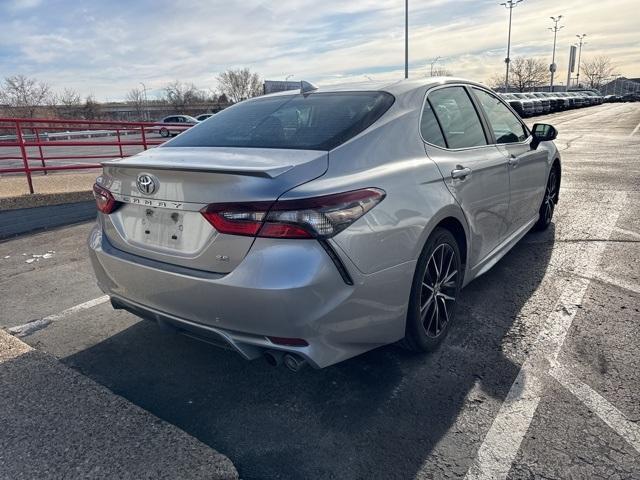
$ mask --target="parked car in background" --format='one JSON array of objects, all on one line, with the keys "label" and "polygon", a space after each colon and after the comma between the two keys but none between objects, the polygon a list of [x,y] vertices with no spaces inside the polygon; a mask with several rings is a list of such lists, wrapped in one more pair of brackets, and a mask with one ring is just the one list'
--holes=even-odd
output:
[{"label": "parked car in background", "polygon": [[509,93],[504,93],[500,95],[522,118],[529,117],[535,114],[535,110],[533,102],[528,99],[520,99]]},{"label": "parked car in background", "polygon": [[567,91],[567,95],[574,99],[574,103],[575,107],[579,108],[581,107],[588,106],[588,102],[583,96],[576,92],[570,92],[572,91],[568,92]]},{"label": "parked car in background", "polygon": [[551,111],[554,112],[562,111],[568,108],[568,103],[565,99],[558,96],[556,92],[536,92],[536,94],[548,99],[551,105]]},{"label": "parked car in background", "polygon": [[525,99],[529,99],[533,103],[534,107],[534,115],[539,115],[544,113],[544,108],[541,100],[532,95],[528,93],[515,93],[513,94],[516,98]]},{"label": "parked car in background", "polygon": [[163,137],[167,137],[178,134],[184,131],[189,127],[195,125],[199,123],[197,119],[188,115],[172,115],[166,117],[162,119],[159,123],[165,123],[171,125],[163,126],[158,129],[158,133]]},{"label": "parked car in background", "polygon": [[569,108],[577,108],[578,106],[575,97],[571,95],[570,96],[568,92],[557,92],[557,96],[558,95],[562,98],[566,99],[569,103]]},{"label": "parked car in background", "polygon": [[205,120],[213,116],[215,114],[211,113],[204,113],[206,114],[201,114],[195,117],[198,122],[200,122]]},{"label": "parked car in background", "polygon": [[532,92],[531,94],[535,97],[541,100],[543,104],[544,113],[550,113],[558,110],[555,108],[556,102],[552,101],[551,97],[546,96],[543,92]]},{"label": "parked car in background", "polygon": [[441,78],[332,86],[319,89],[307,83],[298,91],[286,91],[237,103],[160,146],[130,157],[106,161],[94,189],[99,214],[87,244],[99,287],[110,297],[113,307],[126,310],[179,332],[233,349],[247,359],[263,357],[273,365],[283,364],[296,372],[306,363],[320,369],[377,347],[398,342],[408,349],[423,352],[435,350],[455,323],[461,288],[494,266],[531,228],[549,228],[558,198],[561,170],[560,155],[553,141],[558,133],[551,125],[536,124],[530,130],[497,94],[476,82]]},{"label": "parked car in background", "polygon": [[620,101],[625,102],[635,102],[640,101],[640,94],[638,93],[628,93],[621,96]]}]

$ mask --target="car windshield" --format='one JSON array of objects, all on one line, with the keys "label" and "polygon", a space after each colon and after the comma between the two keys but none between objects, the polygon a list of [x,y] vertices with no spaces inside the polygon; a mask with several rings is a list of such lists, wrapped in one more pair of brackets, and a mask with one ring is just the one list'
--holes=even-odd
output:
[{"label": "car windshield", "polygon": [[339,92],[335,93],[320,93],[272,96],[246,101],[222,111],[207,121],[183,133],[167,144],[163,147],[228,147],[330,150],[350,139],[367,128],[383,115],[394,102],[394,96],[385,92]]}]

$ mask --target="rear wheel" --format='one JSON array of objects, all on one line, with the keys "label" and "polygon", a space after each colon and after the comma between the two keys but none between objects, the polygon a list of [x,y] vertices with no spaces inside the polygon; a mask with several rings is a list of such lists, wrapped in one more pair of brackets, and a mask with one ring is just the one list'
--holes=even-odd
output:
[{"label": "rear wheel", "polygon": [[159,130],[161,137],[165,137],[165,138],[169,136],[169,130],[163,127]]},{"label": "rear wheel", "polygon": [[437,228],[430,236],[419,259],[414,277],[407,316],[405,337],[400,345],[411,350],[424,352],[433,350],[445,337],[455,316],[456,303],[458,298],[462,282],[463,273],[461,267],[461,258],[458,245],[453,235],[447,230],[443,228]]},{"label": "rear wheel", "polygon": [[552,219],[557,201],[558,192],[559,174],[558,169],[555,165],[550,172],[542,204],[541,204],[539,212],[539,218],[535,226],[535,229],[540,231],[545,230],[549,227]]}]

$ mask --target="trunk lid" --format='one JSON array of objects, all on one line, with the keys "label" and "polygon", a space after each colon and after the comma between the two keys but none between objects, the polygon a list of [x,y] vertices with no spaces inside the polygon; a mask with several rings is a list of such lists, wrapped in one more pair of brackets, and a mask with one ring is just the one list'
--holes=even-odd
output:
[{"label": "trunk lid", "polygon": [[131,157],[103,162],[104,171],[97,183],[111,191],[116,200],[124,203],[111,215],[100,215],[104,231],[110,243],[124,251],[163,262],[211,272],[227,273],[233,270],[246,255],[253,243],[254,238],[221,234],[199,213],[207,204],[275,200],[285,192],[324,174],[328,165],[328,154],[324,151],[307,150],[201,147],[190,148],[160,147]]}]

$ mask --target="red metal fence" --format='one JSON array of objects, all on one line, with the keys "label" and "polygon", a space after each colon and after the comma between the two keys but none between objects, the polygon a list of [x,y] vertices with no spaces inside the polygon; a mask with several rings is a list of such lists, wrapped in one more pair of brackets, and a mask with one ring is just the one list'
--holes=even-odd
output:
[{"label": "red metal fence", "polygon": [[92,169],[101,167],[98,160],[129,156],[160,144],[167,140],[169,136],[190,128],[191,124],[139,122],[121,122],[78,120],[67,120],[0,118],[0,174],[25,174],[30,193],[34,193],[32,174],[41,172],[44,176],[51,171]]}]

